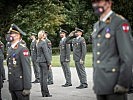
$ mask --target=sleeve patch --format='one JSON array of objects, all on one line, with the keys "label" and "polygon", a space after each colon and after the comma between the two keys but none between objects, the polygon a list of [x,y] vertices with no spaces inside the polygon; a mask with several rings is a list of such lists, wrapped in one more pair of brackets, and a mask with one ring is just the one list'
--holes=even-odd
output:
[{"label": "sleeve patch", "polygon": [[24,56],[28,56],[29,54],[28,50],[23,50],[23,54]]},{"label": "sleeve patch", "polygon": [[128,23],[123,23],[122,26],[122,28],[125,33],[129,32],[130,27],[129,27]]}]

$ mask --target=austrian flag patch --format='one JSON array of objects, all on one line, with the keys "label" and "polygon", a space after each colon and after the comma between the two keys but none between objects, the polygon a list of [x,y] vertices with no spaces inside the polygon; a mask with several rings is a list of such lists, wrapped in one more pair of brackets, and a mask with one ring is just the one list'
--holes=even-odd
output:
[{"label": "austrian flag patch", "polygon": [[130,28],[129,25],[127,23],[123,23],[125,24],[122,24],[122,27],[123,31],[127,33],[127,31],[128,33]]},{"label": "austrian flag patch", "polygon": [[23,50],[23,54],[24,56],[28,56],[29,54],[28,50]]}]

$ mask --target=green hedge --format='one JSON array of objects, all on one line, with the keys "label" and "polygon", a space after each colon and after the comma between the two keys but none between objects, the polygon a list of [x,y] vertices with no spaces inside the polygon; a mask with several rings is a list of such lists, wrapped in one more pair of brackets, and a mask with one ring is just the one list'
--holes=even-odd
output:
[{"label": "green hedge", "polygon": [[[52,54],[56,55],[60,53],[60,51],[59,47],[55,47],[53,48],[52,49]],[[92,44],[88,44],[87,47],[87,52],[92,52]]]}]

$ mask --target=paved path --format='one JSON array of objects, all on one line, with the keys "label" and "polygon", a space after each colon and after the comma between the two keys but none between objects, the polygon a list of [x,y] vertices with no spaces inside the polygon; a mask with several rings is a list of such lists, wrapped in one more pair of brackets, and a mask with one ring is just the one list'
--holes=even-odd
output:
[{"label": "paved path", "polygon": [[[89,85],[87,89],[80,89],[82,90],[76,89],[76,86],[80,85],[79,84],[79,80],[77,76],[76,70],[75,68],[71,68],[72,78],[72,82],[73,86],[71,87],[66,87],[68,88],[62,87],[60,86],[65,83],[65,82],[62,69],[61,67],[55,67],[53,68],[54,80],[54,85],[50,85],[49,88],[49,90],[52,95],[52,97],[48,98],[41,97],[40,86],[40,84],[32,84],[31,95],[31,100],[96,100],[95,94],[94,93],[92,89],[93,85],[92,78],[92,70],[93,72],[92,68],[86,68],[88,82],[88,86]],[[6,81],[5,80],[4,87],[2,90],[2,96],[3,100],[11,100],[11,99],[8,89],[8,82]],[[32,80],[34,80],[34,75],[32,72]],[[133,100],[133,95],[132,97],[131,95],[129,100]],[[7,74],[7,68],[5,68],[6,70],[6,76]]]}]

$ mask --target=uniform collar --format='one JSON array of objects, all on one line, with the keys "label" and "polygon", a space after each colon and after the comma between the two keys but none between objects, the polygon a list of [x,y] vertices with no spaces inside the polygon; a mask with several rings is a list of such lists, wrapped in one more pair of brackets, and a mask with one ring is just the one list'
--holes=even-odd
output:
[{"label": "uniform collar", "polygon": [[113,12],[112,10],[102,19],[99,20],[105,22],[110,16]]}]

